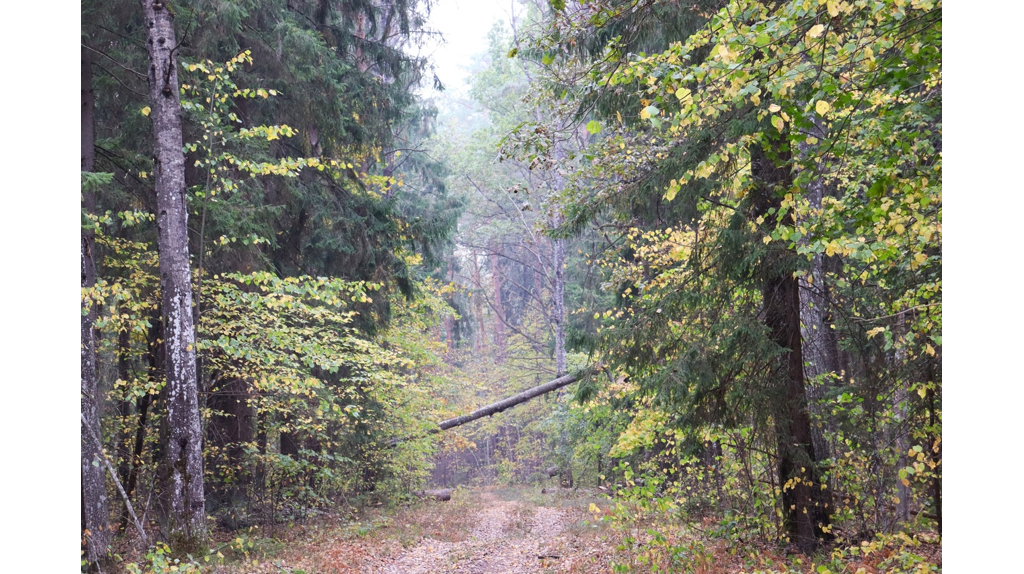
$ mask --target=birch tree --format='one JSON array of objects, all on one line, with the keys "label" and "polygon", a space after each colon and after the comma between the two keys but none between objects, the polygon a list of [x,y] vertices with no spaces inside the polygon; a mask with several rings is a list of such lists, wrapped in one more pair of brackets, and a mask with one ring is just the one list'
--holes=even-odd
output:
[{"label": "birch tree", "polygon": [[202,432],[197,393],[195,334],[193,322],[191,279],[187,227],[187,216],[181,110],[177,69],[177,44],[173,16],[159,0],[142,0],[142,7],[147,33],[147,46],[150,62],[148,77],[153,133],[159,260],[163,321],[165,332],[167,401],[169,434],[165,454],[172,540],[180,550],[190,550],[202,544],[206,536],[203,479]]}]

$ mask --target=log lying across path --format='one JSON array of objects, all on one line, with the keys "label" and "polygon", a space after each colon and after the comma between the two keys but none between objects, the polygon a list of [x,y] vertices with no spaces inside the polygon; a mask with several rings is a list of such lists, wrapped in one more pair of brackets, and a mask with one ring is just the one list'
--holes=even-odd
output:
[{"label": "log lying across path", "polygon": [[439,430],[431,430],[431,434],[463,425],[483,417],[496,414],[536,397],[561,388],[579,380],[579,374],[570,374],[533,388],[527,390],[513,396],[491,404],[476,410],[466,415],[443,421],[438,424]]},{"label": "log lying across path", "polygon": [[[478,419],[496,414],[520,404],[528,401],[533,398],[559,389],[573,383],[590,374],[593,369],[586,369],[575,374],[566,375],[502,400],[483,407],[468,414],[440,422],[436,428],[427,430],[426,435],[433,434],[466,424]],[[394,446],[403,441],[419,437],[408,437],[403,439],[393,439],[389,442],[389,446]]]},{"label": "log lying across path", "polygon": [[439,502],[451,500],[452,490],[450,489],[437,489],[433,490],[421,490],[413,491],[413,495],[423,498],[432,498]]}]

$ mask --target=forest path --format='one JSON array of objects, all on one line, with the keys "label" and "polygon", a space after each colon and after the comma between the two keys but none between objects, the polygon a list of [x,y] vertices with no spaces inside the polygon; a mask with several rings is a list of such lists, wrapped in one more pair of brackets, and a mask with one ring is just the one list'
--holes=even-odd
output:
[{"label": "forest path", "polygon": [[567,512],[563,509],[532,505],[523,502],[502,500],[486,489],[477,493],[475,524],[465,540],[451,542],[425,538],[415,546],[401,553],[375,571],[384,574],[415,574],[448,573],[471,574],[506,573],[511,574],[567,571],[570,561],[564,561],[561,550],[568,537],[567,528],[570,522]]}]

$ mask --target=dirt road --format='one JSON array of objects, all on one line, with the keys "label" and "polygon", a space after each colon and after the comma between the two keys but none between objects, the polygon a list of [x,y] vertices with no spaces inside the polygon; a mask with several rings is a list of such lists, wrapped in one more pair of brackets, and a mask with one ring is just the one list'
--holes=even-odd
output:
[{"label": "dirt road", "polygon": [[567,512],[562,509],[527,505],[520,502],[501,500],[488,491],[479,494],[480,500],[475,523],[467,539],[455,543],[425,538],[420,543],[396,556],[382,567],[372,570],[383,574],[425,574],[444,573],[477,574],[494,573],[513,574],[543,572],[565,572],[570,570],[572,560],[562,554],[569,536],[566,530],[568,525]]}]

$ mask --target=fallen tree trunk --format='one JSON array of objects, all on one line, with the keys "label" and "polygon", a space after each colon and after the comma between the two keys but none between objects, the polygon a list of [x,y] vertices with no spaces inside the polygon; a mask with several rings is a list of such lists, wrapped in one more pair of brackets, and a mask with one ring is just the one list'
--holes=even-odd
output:
[{"label": "fallen tree trunk", "polygon": [[491,404],[476,410],[466,415],[443,421],[438,424],[439,430],[430,430],[431,434],[463,425],[478,419],[496,414],[536,397],[561,388],[579,380],[579,374],[570,374],[533,388],[527,390],[506,399]]},{"label": "fallen tree trunk", "polygon": [[[426,435],[438,433],[473,421],[487,416],[491,416],[518,405],[538,396],[557,390],[575,382],[592,372],[592,369],[587,369],[574,374],[566,375],[502,400],[483,407],[468,414],[440,422],[436,428],[425,431]],[[388,444],[393,447],[400,442],[422,437],[413,436],[400,439],[391,439]]]},{"label": "fallen tree trunk", "polygon": [[423,498],[432,498],[437,501],[448,501],[451,499],[452,491],[451,489],[437,489],[435,490],[418,490],[413,492],[414,495]]}]

